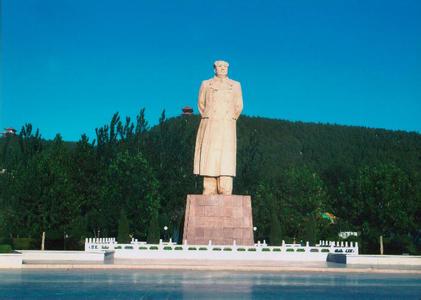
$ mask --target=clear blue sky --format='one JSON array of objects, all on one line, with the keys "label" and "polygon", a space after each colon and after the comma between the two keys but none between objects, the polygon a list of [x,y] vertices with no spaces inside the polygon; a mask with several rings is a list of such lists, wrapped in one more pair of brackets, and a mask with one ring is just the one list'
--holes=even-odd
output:
[{"label": "clear blue sky", "polygon": [[38,0],[2,0],[2,43],[0,128],[11,126],[18,129],[27,122],[40,129],[43,136],[50,139],[59,131],[66,140],[77,140],[83,132],[94,138],[94,129],[108,122],[114,112],[134,117],[141,107],[145,107],[147,118],[152,125],[156,123],[162,110],[166,109],[168,117],[178,115],[184,105],[190,105],[196,109],[197,93],[201,81],[212,76],[212,62],[217,59],[230,61],[230,77],[242,83],[246,114],[281,119],[363,126],[421,132],[421,0],[381,0],[281,1],[215,0],[211,1],[189,0],[178,1]]}]

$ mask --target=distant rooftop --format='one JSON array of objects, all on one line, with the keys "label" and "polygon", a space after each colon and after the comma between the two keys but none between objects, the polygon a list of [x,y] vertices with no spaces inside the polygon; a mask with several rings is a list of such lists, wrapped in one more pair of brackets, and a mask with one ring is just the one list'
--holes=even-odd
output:
[{"label": "distant rooftop", "polygon": [[193,108],[189,106],[186,106],[182,108],[182,114],[185,115],[189,115],[193,114]]},{"label": "distant rooftop", "polygon": [[16,129],[9,127],[10,128],[5,128],[3,133],[2,131],[0,134],[4,136],[11,135],[15,135],[16,133]]}]

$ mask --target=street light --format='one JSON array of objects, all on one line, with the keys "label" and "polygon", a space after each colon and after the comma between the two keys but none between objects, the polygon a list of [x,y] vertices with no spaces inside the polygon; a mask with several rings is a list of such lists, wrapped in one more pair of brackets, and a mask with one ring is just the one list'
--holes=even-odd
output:
[{"label": "street light", "polygon": [[163,228],[165,232],[164,237],[164,241],[167,235],[168,226],[167,228],[167,226],[163,226],[165,227]]},{"label": "street light", "polygon": [[64,236],[63,245],[65,251],[66,249],[66,239],[70,238],[69,237],[69,236],[64,230]]}]

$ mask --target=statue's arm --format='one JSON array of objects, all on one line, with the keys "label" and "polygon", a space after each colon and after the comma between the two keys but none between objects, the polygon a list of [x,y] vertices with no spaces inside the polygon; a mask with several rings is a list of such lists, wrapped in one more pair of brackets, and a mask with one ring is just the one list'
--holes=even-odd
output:
[{"label": "statue's arm", "polygon": [[203,81],[202,83],[199,90],[198,103],[198,109],[202,117],[205,111],[205,84]]},{"label": "statue's arm", "polygon": [[238,119],[243,109],[243,101],[241,85],[242,84],[238,83],[238,87],[236,88],[235,99],[235,107],[234,114],[235,112],[234,119]]}]

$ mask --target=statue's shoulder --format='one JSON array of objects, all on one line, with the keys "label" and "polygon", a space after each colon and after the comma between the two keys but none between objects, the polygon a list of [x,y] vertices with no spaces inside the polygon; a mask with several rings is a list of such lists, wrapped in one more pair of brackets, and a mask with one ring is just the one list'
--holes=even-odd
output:
[{"label": "statue's shoulder", "polygon": [[207,87],[211,84],[212,80],[213,79],[206,79],[208,80],[203,80],[202,82],[202,86],[205,87]]},{"label": "statue's shoulder", "polygon": [[240,82],[230,79],[227,80],[229,80],[229,84],[235,89],[241,89],[241,85]]},{"label": "statue's shoulder", "polygon": [[230,79],[228,79],[228,81],[231,85],[236,86],[241,86],[240,82]]}]

